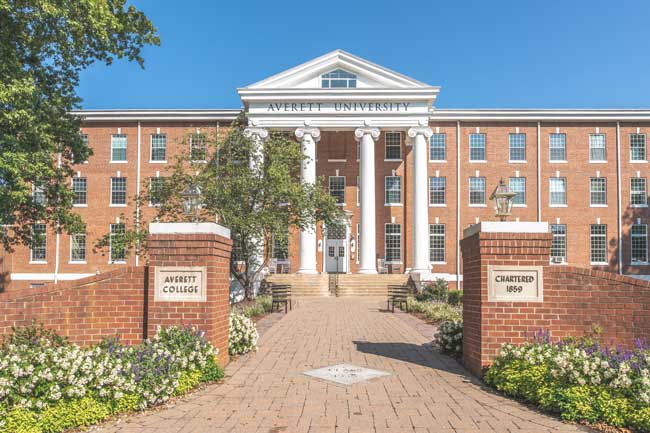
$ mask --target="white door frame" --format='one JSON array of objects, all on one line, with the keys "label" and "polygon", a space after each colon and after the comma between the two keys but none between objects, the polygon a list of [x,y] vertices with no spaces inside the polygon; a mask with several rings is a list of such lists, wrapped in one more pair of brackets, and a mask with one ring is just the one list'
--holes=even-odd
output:
[{"label": "white door frame", "polygon": [[[345,273],[347,274],[351,273],[350,268],[350,241],[351,221],[346,212],[346,216],[340,222],[340,224],[344,224],[346,233],[344,241],[345,246],[346,250],[346,259],[344,263],[343,269],[341,273]],[[322,263],[322,273],[327,273],[326,269],[327,251],[327,229],[325,225],[323,225],[323,240]]]}]

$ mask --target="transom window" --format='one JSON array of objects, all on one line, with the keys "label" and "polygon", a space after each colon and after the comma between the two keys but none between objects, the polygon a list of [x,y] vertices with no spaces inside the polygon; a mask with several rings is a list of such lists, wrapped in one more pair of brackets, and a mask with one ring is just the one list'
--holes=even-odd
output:
[{"label": "transom window", "polygon": [[430,251],[430,261],[437,263],[445,263],[445,224],[430,224],[429,227],[430,245],[429,243]]},{"label": "transom window", "polygon": [[509,187],[512,192],[516,193],[512,201],[513,205],[522,206],[526,204],[526,177],[510,177],[509,182]]},{"label": "transom window", "polygon": [[86,233],[73,233],[70,238],[71,245],[70,246],[70,262],[84,262],[86,259]]},{"label": "transom window", "polygon": [[606,183],[606,178],[599,177],[595,178],[590,178],[590,205],[595,206],[603,206],[607,204]]},{"label": "transom window", "polygon": [[446,133],[434,133],[430,138],[429,155],[429,159],[433,161],[442,161],[446,160]]},{"label": "transom window", "polygon": [[526,135],[522,133],[514,133],[509,135],[509,161],[526,161]]},{"label": "transom window", "polygon": [[113,134],[111,137],[111,162],[123,162],[127,161],[127,136],[124,134]]},{"label": "transom window", "polygon": [[557,178],[550,178],[550,206],[563,206],[567,204],[566,178],[562,177]]},{"label": "transom window", "polygon": [[30,255],[30,260],[33,262],[42,262],[46,261],[47,242],[46,231],[47,229],[46,224],[42,224],[33,224],[31,232]]},{"label": "transom window", "polygon": [[549,143],[549,148],[550,152],[549,157],[550,161],[566,161],[566,135],[563,133],[554,133],[550,134]]},{"label": "transom window", "polygon": [[633,161],[644,161],[647,159],[646,152],[646,134],[630,134],[630,159]]},{"label": "transom window", "polygon": [[470,205],[485,205],[485,177],[470,177],[469,182]]},{"label": "transom window", "polygon": [[590,227],[590,259],[592,264],[607,264],[607,224],[592,224]]},{"label": "transom window", "polygon": [[73,203],[75,205],[87,205],[87,178],[83,177],[76,177],[72,179]]},{"label": "transom window", "polygon": [[165,134],[151,134],[151,161],[166,161],[166,148],[167,138]]},{"label": "transom window", "polygon": [[195,133],[190,135],[189,139],[190,143],[190,160],[194,162],[201,162],[206,161],[207,155],[207,151],[206,138],[204,134],[199,133]]},{"label": "transom window", "polygon": [[591,134],[589,137],[589,149],[590,161],[602,162],[606,160],[606,142],[604,134]]},{"label": "transom window", "polygon": [[390,160],[401,160],[401,132],[388,132],[384,134],[385,140],[385,159]]},{"label": "transom window", "polygon": [[470,134],[470,161],[486,161],[486,150],[485,152],[486,141],[485,134],[481,133],[476,133],[474,134]]},{"label": "transom window", "polygon": [[552,263],[567,263],[566,254],[567,256],[566,245],[567,245],[566,240],[567,229],[566,224],[552,224],[550,227],[553,236],[550,255]]},{"label": "transom window", "polygon": [[321,88],[357,88],[357,76],[342,69],[338,69],[333,71],[326,73],[321,76]]},{"label": "transom window", "polygon": [[397,262],[401,261],[401,224],[390,223],[385,225],[385,258],[386,262]]},{"label": "transom window", "polygon": [[631,258],[632,264],[648,264],[648,241],[647,224],[634,224],[631,228]]},{"label": "transom window", "polygon": [[110,241],[109,239],[110,261],[113,262],[121,262],[125,261],[126,256],[125,233],[125,225],[121,223],[116,224],[110,224]]},{"label": "transom window", "polygon": [[446,177],[429,177],[429,203],[432,205],[444,205],[446,202]]},{"label": "transom window", "polygon": [[345,204],[345,176],[329,176],[329,190],[330,196],[334,197],[337,204]]},{"label": "transom window", "polygon": [[126,205],[127,201],[126,182],[126,177],[112,177],[111,180],[111,205]]},{"label": "transom window", "polygon": [[646,178],[645,177],[641,178],[630,178],[630,198],[632,207],[643,207],[647,206],[647,185]]},{"label": "transom window", "polygon": [[401,204],[401,176],[386,176],[385,181],[385,204]]}]

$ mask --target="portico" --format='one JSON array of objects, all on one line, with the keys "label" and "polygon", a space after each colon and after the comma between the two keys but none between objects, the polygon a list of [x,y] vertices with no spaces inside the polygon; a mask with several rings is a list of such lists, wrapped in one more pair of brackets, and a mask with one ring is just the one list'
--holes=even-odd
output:
[{"label": "portico", "polygon": [[[343,178],[343,197],[348,184],[354,181],[351,171],[357,174],[358,190],[357,209],[348,210],[358,221],[358,231],[351,226],[344,247],[345,260],[355,262],[357,273],[374,274],[378,272],[378,263],[399,265],[400,272],[429,272],[429,219],[427,160],[428,139],[432,133],[428,123],[431,108],[440,88],[425,84],[337,49],[313,60],[238,90],[247,111],[249,123],[247,133],[259,137],[267,135],[269,130],[280,130],[293,133],[300,142],[306,158],[301,167],[301,181],[312,184],[316,182],[318,164],[341,164],[332,177]],[[319,240],[317,227],[306,227],[299,234],[299,265],[296,272],[306,274],[326,273],[326,256],[333,251],[325,245],[326,234]],[[318,161],[317,149],[324,134],[350,132],[357,142],[334,143],[329,146],[357,147],[356,161],[334,158]],[[402,162],[402,147],[413,153],[412,193],[404,194],[404,179],[394,173],[406,170]],[[388,132],[399,139],[399,158],[378,155],[379,143]],[[387,180],[381,178],[400,178],[390,183],[396,189],[389,198],[381,198],[380,189]],[[377,161],[395,166],[387,176],[378,172]],[[391,211],[391,217],[384,216],[384,223],[378,222],[378,213],[384,206]],[[411,252],[401,254],[407,244],[405,234],[412,232]],[[404,263],[404,255],[410,256],[410,267]],[[319,253],[323,255],[322,267],[318,266]],[[391,226],[390,241],[386,231],[387,224]],[[380,238],[384,243],[384,248],[377,248]],[[348,254],[357,252],[354,259]]]}]

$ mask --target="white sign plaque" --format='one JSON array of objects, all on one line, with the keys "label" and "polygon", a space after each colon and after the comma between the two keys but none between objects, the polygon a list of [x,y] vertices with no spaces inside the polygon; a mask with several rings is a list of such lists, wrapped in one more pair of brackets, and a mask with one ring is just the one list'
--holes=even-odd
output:
[{"label": "white sign plaque", "polygon": [[501,301],[512,302],[543,302],[543,266],[518,266],[496,265],[488,265],[488,302],[497,302]]},{"label": "white sign plaque", "polygon": [[159,266],[155,267],[154,284],[154,302],[182,302],[186,301],[193,302],[206,302],[206,267],[181,267]]}]

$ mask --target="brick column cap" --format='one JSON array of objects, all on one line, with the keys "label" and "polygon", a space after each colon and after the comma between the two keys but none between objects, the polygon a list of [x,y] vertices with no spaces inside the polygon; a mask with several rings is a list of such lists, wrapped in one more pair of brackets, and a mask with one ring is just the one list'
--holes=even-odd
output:
[{"label": "brick column cap", "polygon": [[463,231],[463,235],[465,238],[480,232],[485,233],[549,233],[549,227],[548,222],[513,222],[507,221],[503,222],[499,221],[484,221],[470,226]]},{"label": "brick column cap", "polygon": [[213,234],[221,236],[225,238],[230,239],[231,234],[229,229],[218,224],[210,222],[191,222],[187,223],[149,223],[149,234]]}]

